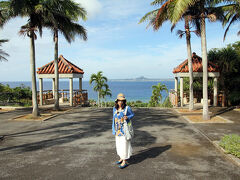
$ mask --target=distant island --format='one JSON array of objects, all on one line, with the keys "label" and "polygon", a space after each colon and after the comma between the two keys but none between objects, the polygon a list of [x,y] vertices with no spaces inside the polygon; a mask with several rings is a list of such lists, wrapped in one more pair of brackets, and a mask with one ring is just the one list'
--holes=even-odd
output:
[{"label": "distant island", "polygon": [[153,79],[147,78],[143,76],[140,76],[140,77],[129,79],[109,79],[109,81],[174,81],[174,79],[173,78],[159,79]]}]

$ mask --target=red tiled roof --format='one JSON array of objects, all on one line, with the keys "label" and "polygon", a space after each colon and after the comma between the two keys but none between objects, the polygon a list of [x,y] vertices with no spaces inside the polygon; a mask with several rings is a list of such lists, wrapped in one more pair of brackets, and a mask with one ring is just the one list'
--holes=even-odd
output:
[{"label": "red tiled roof", "polygon": [[[204,71],[202,69],[202,58],[193,53],[192,60],[193,73],[194,72],[200,72]],[[188,65],[188,59],[185,60],[185,61],[180,64],[180,65],[173,69],[173,73],[177,73],[181,72],[186,73],[184,72],[189,72]],[[209,61],[208,62],[208,72],[219,72],[219,69],[217,65]]]},{"label": "red tiled roof", "polygon": [[[67,60],[61,55],[60,55],[58,59],[58,72],[62,74],[70,74],[74,73],[79,74],[84,74],[83,70],[78,67]],[[54,61],[51,61],[51,62],[39,68],[38,69],[37,73],[40,74],[54,74]]]}]

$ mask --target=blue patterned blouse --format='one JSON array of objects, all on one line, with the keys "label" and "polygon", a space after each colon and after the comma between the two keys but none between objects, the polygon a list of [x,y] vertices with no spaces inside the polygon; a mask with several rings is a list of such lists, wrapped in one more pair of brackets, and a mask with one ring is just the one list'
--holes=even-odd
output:
[{"label": "blue patterned blouse", "polygon": [[126,105],[125,109],[121,110],[116,110],[115,106],[113,109],[113,113],[112,128],[112,134],[118,136],[124,136],[124,132],[123,127],[124,119],[123,119],[125,111],[126,111],[126,107],[127,109],[126,116],[128,117],[127,122],[128,123],[130,119],[132,119],[134,116],[134,114],[129,106],[128,105],[128,109]]}]

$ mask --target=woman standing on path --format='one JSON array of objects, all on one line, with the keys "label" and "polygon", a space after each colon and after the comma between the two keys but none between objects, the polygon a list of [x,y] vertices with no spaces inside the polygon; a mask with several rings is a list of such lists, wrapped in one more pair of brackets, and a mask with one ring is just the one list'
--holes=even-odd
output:
[{"label": "woman standing on path", "polygon": [[132,154],[132,152],[131,141],[126,139],[123,126],[125,120],[128,124],[131,118],[132,119],[134,115],[134,114],[129,106],[126,106],[126,99],[124,95],[125,94],[119,93],[115,102],[115,106],[113,109],[113,113],[112,132],[114,136],[115,134],[116,146],[117,154],[118,154],[120,158],[121,159],[115,163],[118,164],[119,164],[119,168],[123,169],[124,168],[128,166],[128,165],[126,162],[127,158],[128,160]]}]

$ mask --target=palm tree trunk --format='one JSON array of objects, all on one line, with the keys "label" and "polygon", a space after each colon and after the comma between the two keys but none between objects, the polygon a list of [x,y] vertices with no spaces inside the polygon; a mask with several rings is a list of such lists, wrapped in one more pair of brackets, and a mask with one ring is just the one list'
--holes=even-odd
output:
[{"label": "palm tree trunk", "polygon": [[32,84],[32,104],[33,108],[32,115],[34,117],[36,117],[40,115],[39,112],[37,100],[37,94],[36,79],[36,75],[35,71],[36,73],[35,62],[35,47],[34,36],[34,32],[31,32],[30,37],[30,66],[31,70]]},{"label": "palm tree trunk", "polygon": [[55,95],[54,100],[55,98],[55,102],[54,106],[55,110],[59,110],[59,93],[58,95],[59,87],[59,80],[58,65],[58,30],[55,30],[54,35],[54,42],[55,46],[54,51],[54,64],[55,70],[54,68],[55,82],[55,93],[54,93]]},{"label": "palm tree trunk", "polygon": [[100,107],[100,94],[98,90],[98,107]]},{"label": "palm tree trunk", "polygon": [[209,115],[208,106],[208,68],[207,51],[206,37],[206,33],[205,20],[204,13],[202,13],[201,18],[201,39],[202,57],[203,75],[203,117],[202,115],[203,120],[208,120],[210,119]]},{"label": "palm tree trunk", "polygon": [[188,59],[189,75],[189,109],[190,111],[193,110],[194,106],[193,101],[193,76],[192,59],[192,54],[190,38],[191,38],[190,35],[189,22],[188,17],[185,17],[185,22],[186,38],[187,47]]}]

